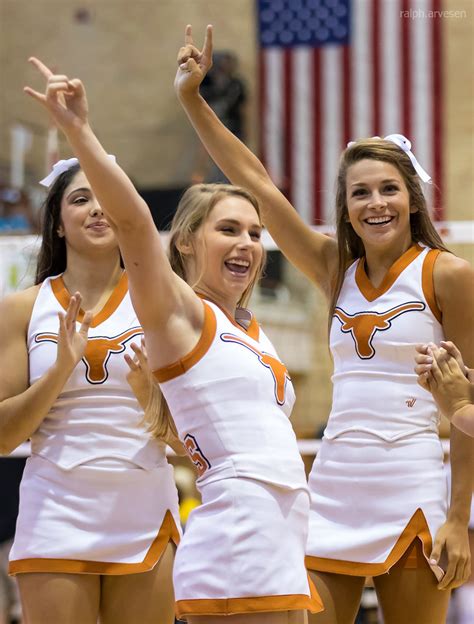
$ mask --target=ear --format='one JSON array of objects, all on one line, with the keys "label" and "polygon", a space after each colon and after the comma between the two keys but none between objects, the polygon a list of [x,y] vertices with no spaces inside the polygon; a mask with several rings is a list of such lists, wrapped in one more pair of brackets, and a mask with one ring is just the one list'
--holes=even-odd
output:
[{"label": "ear", "polygon": [[418,208],[415,206],[410,206],[410,209],[409,210],[410,214],[414,214],[414,213],[418,212]]},{"label": "ear", "polygon": [[192,244],[190,242],[180,241],[176,246],[179,252],[183,255],[190,255],[194,253],[194,249]]}]

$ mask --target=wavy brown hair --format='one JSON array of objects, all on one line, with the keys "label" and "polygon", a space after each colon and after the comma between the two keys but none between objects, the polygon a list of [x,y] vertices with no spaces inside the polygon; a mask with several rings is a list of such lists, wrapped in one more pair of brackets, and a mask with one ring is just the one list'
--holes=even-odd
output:
[{"label": "wavy brown hair", "polygon": [[347,195],[347,174],[349,167],[362,160],[369,159],[386,162],[397,168],[407,187],[409,195],[410,209],[416,212],[410,212],[410,224],[412,241],[421,243],[431,248],[449,251],[443,243],[430,218],[426,201],[419,178],[407,154],[393,142],[377,138],[367,138],[352,143],[343,153],[340,160],[336,184],[336,234],[338,246],[338,267],[331,295],[328,323],[330,327],[336,305],[342,286],[347,268],[353,261],[364,256],[365,252],[363,243],[348,220]]},{"label": "wavy brown hair", "polygon": [[[248,201],[254,208],[261,224],[261,212],[257,199],[248,191],[242,188],[227,184],[197,184],[188,188],[181,198],[171,224],[168,254],[172,270],[184,280],[189,283],[188,256],[180,251],[183,245],[189,245],[199,228],[203,225],[216,204],[227,197],[239,197]],[[177,438],[177,430],[165,400],[157,384],[154,382],[150,398],[145,414],[145,421],[150,431],[155,437],[166,440],[172,437]],[[265,265],[266,255],[264,250],[260,264],[251,282],[242,295],[238,302],[238,306],[242,307],[247,305],[253,290],[261,276]],[[191,284],[194,288],[197,284]]]}]

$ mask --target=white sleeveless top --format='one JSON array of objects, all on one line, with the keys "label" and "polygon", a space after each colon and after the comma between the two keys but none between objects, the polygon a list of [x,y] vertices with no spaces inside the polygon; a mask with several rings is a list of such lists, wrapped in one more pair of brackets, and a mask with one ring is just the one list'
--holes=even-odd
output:
[{"label": "white sleeveless top", "polygon": [[353,263],[347,270],[332,322],[330,337],[331,351],[334,359],[333,392],[333,406],[325,433],[326,438],[333,439],[344,433],[355,431],[369,432],[387,441],[392,441],[424,431],[437,432],[439,421],[438,409],[430,393],[420,387],[414,370],[415,344],[433,342],[437,344],[444,338],[441,322],[441,314],[436,304],[433,285],[433,266],[439,251],[413,245],[393,265],[378,288],[374,288],[366,275],[363,258]]},{"label": "white sleeveless top", "polygon": [[[151,469],[166,462],[165,445],[149,435],[140,423],[143,413],[126,379],[129,368],[124,359],[124,354],[134,355],[129,346],[132,341],[140,341],[143,332],[130,301],[127,278],[124,274],[103,309],[94,317],[89,331],[87,347],[83,358],[77,365],[50,411],[32,437],[32,451],[65,469],[70,469],[81,464],[99,459],[112,459],[130,462],[144,469]],[[27,344],[29,356],[29,380],[32,385],[55,363],[57,353],[58,313],[66,311],[70,297],[61,276],[48,278],[42,283],[34,305],[27,335]]]},{"label": "white sleeveless top", "polygon": [[205,300],[205,320],[202,335],[197,345],[187,356],[170,366],[154,371],[172,414],[180,436],[198,470],[198,486],[228,477],[245,477],[259,480],[292,489],[307,489],[303,463],[298,450],[297,441],[289,419],[295,398],[293,387],[286,368],[280,361],[271,343],[261,330],[253,316],[246,330],[214,303]]}]

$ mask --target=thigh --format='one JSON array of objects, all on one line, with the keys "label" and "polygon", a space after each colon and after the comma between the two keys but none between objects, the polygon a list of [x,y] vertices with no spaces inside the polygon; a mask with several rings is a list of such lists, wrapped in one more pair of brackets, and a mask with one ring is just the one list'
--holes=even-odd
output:
[{"label": "thigh", "polygon": [[50,624],[54,622],[61,622],[61,624],[96,624],[99,612],[100,592],[100,577],[96,575],[88,575],[57,573],[21,573],[17,577],[23,613],[25,620],[29,624]]},{"label": "thigh", "polygon": [[311,571],[310,575],[322,600],[325,609],[320,613],[308,615],[308,620],[310,624],[353,624],[358,611],[365,582],[365,577],[344,575]]},{"label": "thigh", "polygon": [[[406,567],[406,556],[400,561],[386,574],[378,576],[373,579],[378,598],[383,614],[385,624],[398,624],[402,622],[416,622],[416,624],[445,624],[450,592],[437,589],[437,580],[420,551],[418,557],[418,567]],[[420,550],[420,544],[415,547]]]},{"label": "thigh", "polygon": [[116,576],[103,576],[100,609],[101,616],[100,623],[105,624],[164,624],[174,624],[174,595],[172,579],[172,572],[175,550],[175,546],[169,543],[158,563],[151,571],[142,573]]},{"label": "thigh", "polygon": [[307,615],[305,611],[286,611],[284,612],[273,612],[249,614],[250,613],[227,616],[192,616],[188,617],[188,624],[307,624]]}]

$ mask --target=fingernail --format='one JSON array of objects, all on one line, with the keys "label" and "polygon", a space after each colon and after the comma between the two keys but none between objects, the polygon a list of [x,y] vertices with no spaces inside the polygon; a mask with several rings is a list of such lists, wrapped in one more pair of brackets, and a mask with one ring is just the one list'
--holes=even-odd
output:
[{"label": "fingernail", "polygon": [[437,560],[435,559],[430,559],[429,562],[432,565],[437,565]]}]

